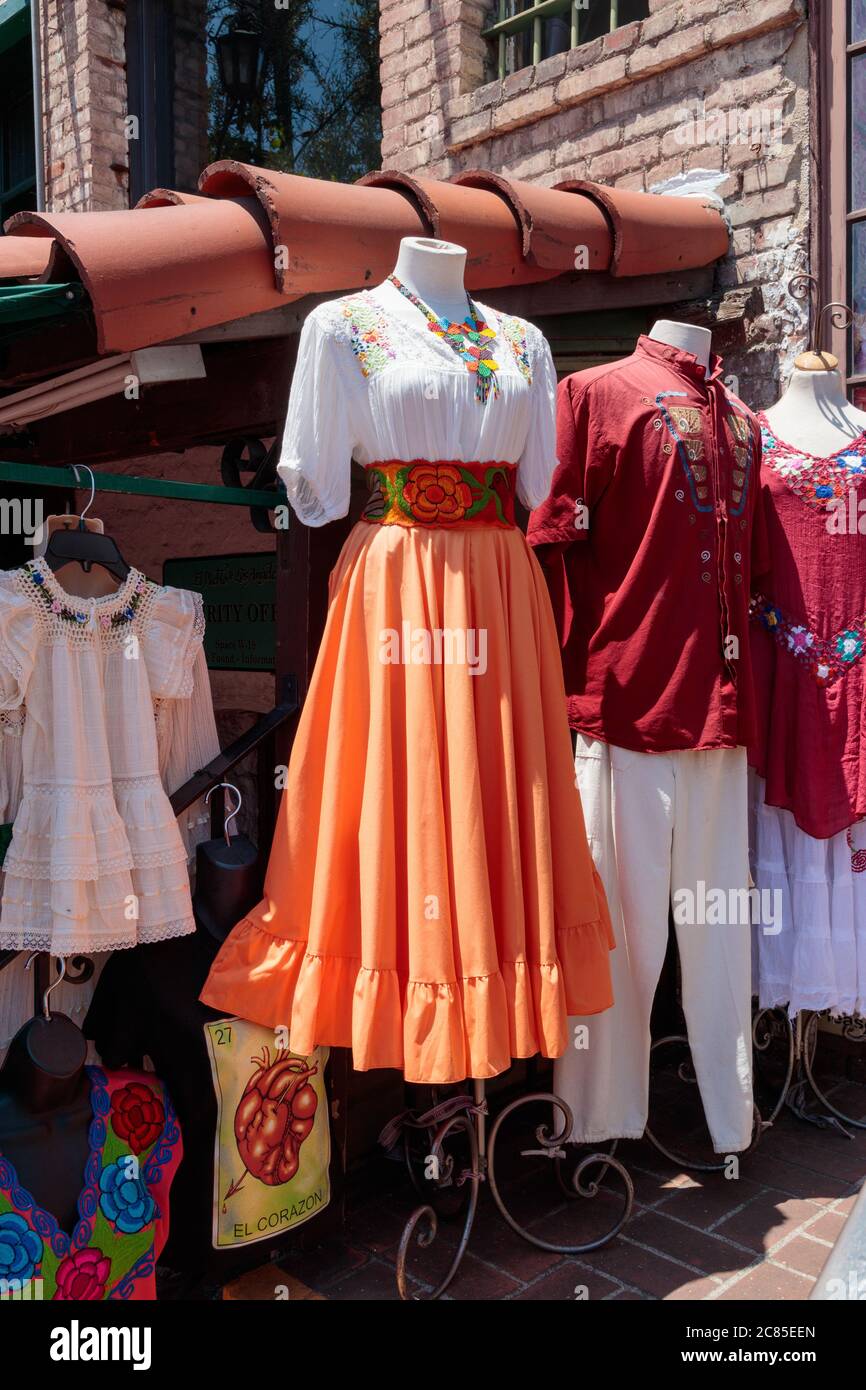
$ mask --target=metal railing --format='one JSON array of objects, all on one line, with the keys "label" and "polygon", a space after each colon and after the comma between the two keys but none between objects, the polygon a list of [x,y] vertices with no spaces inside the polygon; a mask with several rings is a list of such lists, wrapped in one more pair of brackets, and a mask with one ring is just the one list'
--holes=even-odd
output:
[{"label": "metal railing", "polygon": [[[507,75],[507,40],[528,31],[532,33],[532,65],[539,63],[543,55],[543,24],[545,20],[570,13],[570,47],[577,47],[581,41],[581,16],[589,14],[590,0],[539,0],[516,13],[508,14],[509,0],[498,0],[498,18],[482,32],[484,37],[498,42],[498,74],[501,79]],[[609,0],[609,33],[619,26],[619,0]]]}]

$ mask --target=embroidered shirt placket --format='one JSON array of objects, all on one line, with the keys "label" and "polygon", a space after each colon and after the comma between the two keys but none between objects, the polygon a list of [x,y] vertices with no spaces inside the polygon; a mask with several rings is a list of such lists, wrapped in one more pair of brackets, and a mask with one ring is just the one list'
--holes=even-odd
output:
[{"label": "embroidered shirt placket", "polygon": [[[730,470],[723,466],[722,449],[728,447],[722,410],[725,401],[724,390],[718,380],[708,383],[712,437],[717,541],[717,567],[719,594],[721,637],[721,654],[724,668],[728,673],[734,689],[733,709],[736,710],[737,671],[735,661],[727,652],[728,639],[730,635],[730,611],[727,592],[728,574],[727,551],[727,537],[729,520],[727,483]],[[724,699],[720,690],[723,710]]]}]

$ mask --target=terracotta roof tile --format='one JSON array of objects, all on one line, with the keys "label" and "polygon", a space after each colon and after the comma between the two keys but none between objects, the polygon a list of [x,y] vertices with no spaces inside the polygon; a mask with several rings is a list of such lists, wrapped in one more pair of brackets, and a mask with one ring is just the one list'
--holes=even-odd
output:
[{"label": "terracotta roof tile", "polygon": [[543,186],[512,179],[487,170],[473,169],[452,176],[452,181],[463,186],[489,189],[505,202],[523,231],[524,253],[527,263],[546,273],[538,278],[546,278],[575,269],[577,248],[586,248],[586,264],[577,268],[591,270],[606,270],[611,262],[612,242],[608,222],[596,204],[586,199],[577,199]]},{"label": "terracotta roof tile", "polygon": [[222,161],[206,167],[199,180],[200,190],[215,199],[253,193],[260,203],[269,222],[275,251],[274,264],[276,283],[282,293],[294,297],[303,294],[358,287],[381,282],[393,266],[397,247],[403,236],[423,235],[427,228],[409,199],[391,189],[374,189],[358,184],[348,185],[262,169],[232,161]]},{"label": "terracotta roof tile", "polygon": [[261,169],[233,161],[220,161],[203,170],[198,194],[155,189],[129,211],[82,213],[18,213],[6,224],[9,235],[0,238],[0,281],[33,278],[61,280],[77,272],[90,295],[101,354],[127,351],[271,309],[308,294],[335,294],[381,281],[392,267],[402,236],[431,235],[464,244],[469,252],[467,283],[472,290],[550,279],[575,268],[575,248],[587,247],[587,268],[627,276],[707,265],[727,251],[728,233],[720,212],[700,198],[660,197],[571,180],[550,189],[481,170],[468,170],[443,182],[385,170],[348,185]]},{"label": "terracotta roof tile", "polygon": [[650,194],[619,188],[613,188],[583,180],[567,180],[555,185],[556,190],[580,194],[594,202],[608,217],[613,234],[613,253],[610,265],[611,273],[617,276],[648,275],[676,269],[692,269],[709,264],[726,253],[729,242],[729,234],[719,208],[705,198]]}]

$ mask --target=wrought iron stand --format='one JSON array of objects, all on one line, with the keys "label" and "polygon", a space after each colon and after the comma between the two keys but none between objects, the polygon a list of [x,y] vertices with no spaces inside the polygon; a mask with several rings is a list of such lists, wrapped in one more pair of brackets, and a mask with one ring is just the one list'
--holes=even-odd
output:
[{"label": "wrought iron stand", "polygon": [[[414,1209],[404,1227],[397,1258],[397,1286],[403,1300],[434,1300],[442,1296],[454,1279],[468,1247],[478,1208],[481,1184],[487,1182],[499,1213],[512,1230],[537,1248],[565,1255],[579,1255],[603,1246],[618,1234],[630,1217],[635,1195],[630,1173],[613,1153],[592,1152],[579,1161],[567,1181],[562,1167],[568,1155],[566,1141],[573,1128],[573,1115],[564,1100],[550,1092],[534,1092],[506,1104],[489,1128],[485,1081],[472,1081],[472,1093],[453,1096],[422,1112],[408,1110],[391,1121],[379,1139],[388,1150],[400,1143],[413,1186],[424,1200]],[[623,1206],[613,1225],[595,1239],[579,1245],[561,1245],[546,1241],[523,1226],[510,1211],[496,1173],[497,1146],[504,1146],[503,1125],[525,1106],[548,1104],[554,1111],[553,1121],[535,1126],[535,1146],[519,1150],[522,1158],[551,1160],[559,1187],[566,1197],[573,1200],[596,1198],[609,1169],[623,1185]],[[407,1264],[411,1249],[428,1250],[438,1237],[440,1220],[463,1219],[460,1237],[450,1266],[430,1294],[410,1294]],[[464,1141],[463,1164],[446,1147],[460,1136]],[[597,1176],[587,1179],[588,1169],[599,1167]]]},{"label": "wrought iron stand", "polygon": [[[787,1047],[787,1060],[783,1085],[773,1109],[765,1123],[772,1124],[785,1105],[800,1119],[822,1128],[831,1128],[848,1138],[854,1138],[847,1128],[866,1129],[866,1120],[858,1119],[839,1109],[824,1092],[815,1077],[814,1068],[819,1035],[818,1024],[822,1012],[800,1011],[793,1022],[783,1007],[759,1009],[755,1016],[753,1034],[756,1059],[767,1052],[781,1036]],[[866,1018],[845,1017],[840,1019],[842,1037],[853,1042],[866,1042]],[[809,1093],[828,1113],[818,1113],[808,1108]]]}]

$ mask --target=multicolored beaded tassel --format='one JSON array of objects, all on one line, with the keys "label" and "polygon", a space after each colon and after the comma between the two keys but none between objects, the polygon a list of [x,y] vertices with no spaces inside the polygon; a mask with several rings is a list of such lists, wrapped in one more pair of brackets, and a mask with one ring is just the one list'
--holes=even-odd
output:
[{"label": "multicolored beaded tassel", "polygon": [[469,313],[466,321],[458,322],[440,318],[415,294],[393,274],[388,277],[398,291],[420,310],[428,321],[428,328],[438,337],[442,338],[464,361],[469,372],[475,374],[475,395],[478,402],[485,403],[492,390],[494,400],[500,394],[496,373],[500,364],[489,355],[487,340],[496,337],[496,333],[486,323],[467,293]]}]

